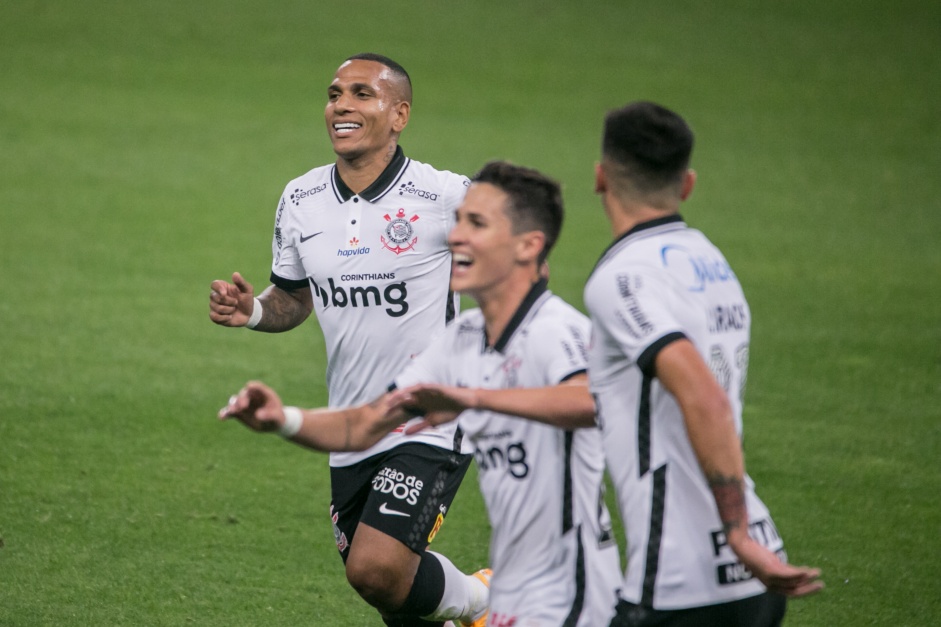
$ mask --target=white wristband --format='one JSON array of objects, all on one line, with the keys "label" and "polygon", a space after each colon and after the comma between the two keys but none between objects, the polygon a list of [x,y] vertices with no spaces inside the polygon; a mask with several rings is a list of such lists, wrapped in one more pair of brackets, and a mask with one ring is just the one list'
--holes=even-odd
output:
[{"label": "white wristband", "polygon": [[303,423],[303,411],[297,407],[291,406],[283,406],[283,412],[286,419],[279,429],[279,434],[285,438],[291,438],[298,433]]},{"label": "white wristband", "polygon": [[245,326],[250,329],[254,329],[262,319],[263,311],[262,305],[257,296],[254,300],[253,310],[251,315]]}]

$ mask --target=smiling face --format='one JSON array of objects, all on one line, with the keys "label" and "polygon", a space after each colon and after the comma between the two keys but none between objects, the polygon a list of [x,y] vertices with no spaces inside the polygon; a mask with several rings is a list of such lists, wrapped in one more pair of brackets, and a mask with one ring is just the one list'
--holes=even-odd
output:
[{"label": "smiling face", "polygon": [[488,183],[474,183],[469,187],[463,202],[456,212],[456,223],[449,235],[448,241],[452,252],[451,289],[473,297],[479,303],[511,284],[510,278],[522,276],[525,283],[530,280],[529,275],[535,275],[536,261],[544,237],[532,231],[516,234],[506,208],[511,198],[499,188]]},{"label": "smiling face", "polygon": [[334,150],[341,159],[351,162],[387,153],[394,149],[399,135],[408,122],[410,107],[402,81],[391,69],[376,61],[358,59],[345,62],[337,71],[328,89],[328,100],[325,110],[325,121]]}]

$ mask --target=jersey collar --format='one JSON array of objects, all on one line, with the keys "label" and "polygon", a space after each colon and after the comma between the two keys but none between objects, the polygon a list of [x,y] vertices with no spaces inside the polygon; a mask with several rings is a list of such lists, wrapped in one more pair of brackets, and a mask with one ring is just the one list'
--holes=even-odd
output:
[{"label": "jersey collar", "polygon": [[[410,160],[405,157],[402,147],[398,145],[391,161],[375,181],[358,195],[369,202],[374,202],[386,194],[402,176]],[[336,165],[333,165],[332,178],[335,193],[341,202],[345,202],[356,195],[345,183],[339,175]]]},{"label": "jersey collar", "polygon": [[607,256],[610,251],[629,238],[649,230],[673,224],[680,225],[684,225],[684,220],[678,212],[670,215],[642,222],[636,225],[610,243],[600,255],[599,260],[596,264],[596,268]]},{"label": "jersey collar", "polygon": [[[523,300],[499,338],[492,348],[502,354],[505,350],[515,332],[523,322],[533,307],[542,295],[547,292],[547,279],[540,278],[532,287]],[[486,330],[484,330],[484,348],[486,351],[487,343]]]}]

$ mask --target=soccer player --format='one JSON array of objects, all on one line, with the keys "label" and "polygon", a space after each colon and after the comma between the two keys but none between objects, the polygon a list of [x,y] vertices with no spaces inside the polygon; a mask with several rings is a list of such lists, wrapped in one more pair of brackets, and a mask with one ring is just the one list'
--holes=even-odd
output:
[{"label": "soccer player", "polygon": [[561,227],[563,208],[558,184],[535,171],[499,161],[486,165],[473,179],[448,240],[453,254],[451,288],[474,298],[480,307],[462,314],[444,333],[394,377],[394,391],[369,404],[341,411],[283,409],[277,395],[257,383],[249,384],[221,412],[219,417],[236,417],[257,430],[280,430],[298,443],[323,450],[366,446],[384,430],[399,424],[406,409],[420,411],[424,416],[409,424],[406,433],[421,433],[424,426],[441,424],[459,415],[459,427],[474,446],[481,487],[492,528],[490,555],[493,572],[490,591],[490,625],[593,627],[606,624],[613,615],[621,569],[602,495],[603,462],[600,435],[594,424],[594,404],[587,389],[585,345],[589,330],[588,319],[549,291],[540,271]]},{"label": "soccer player", "polygon": [[609,113],[605,121],[601,162],[596,168],[596,187],[615,236],[590,276],[583,296],[593,324],[588,376],[597,402],[608,470],[614,483],[627,537],[628,563],[613,626],[763,626],[780,624],[786,609],[786,597],[808,595],[822,588],[818,570],[788,565],[780,536],[744,468],[741,444],[743,395],[747,371],[751,315],[740,284],[720,251],[699,231],[689,228],[677,211],[692,190],[696,175],[688,166],[693,144],[693,132],[677,114],[653,103],[636,102]]},{"label": "soccer player", "polygon": [[[314,309],[326,342],[329,406],[343,407],[371,401],[385,391],[388,381],[444,327],[456,304],[448,289],[450,259],[446,238],[468,183],[468,178],[409,159],[397,142],[410,117],[412,86],[407,72],[395,60],[366,52],[343,61],[327,89],[326,128],[337,158],[335,163],[314,169],[287,184],[275,214],[271,285],[255,298],[253,287],[237,272],[230,282],[212,281],[209,318],[219,325],[282,333],[303,323]],[[348,581],[366,601],[378,609],[389,626],[429,625],[415,617],[430,614],[445,594],[474,597],[466,602],[485,605],[486,591],[475,577],[462,575],[444,556],[425,551],[441,524],[426,512],[445,512],[450,505],[472,457],[458,430],[449,425],[409,439],[394,431],[363,452],[340,452],[330,456],[332,493],[330,511],[337,547],[344,562]],[[410,487],[406,498],[378,490],[385,477],[401,477]]]}]

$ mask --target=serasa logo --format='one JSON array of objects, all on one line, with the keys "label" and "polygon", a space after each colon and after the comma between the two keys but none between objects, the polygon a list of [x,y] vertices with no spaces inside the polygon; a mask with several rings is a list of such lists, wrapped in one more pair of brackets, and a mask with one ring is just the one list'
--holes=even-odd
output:
[{"label": "serasa logo", "polygon": [[325,190],[328,184],[324,183],[324,184],[306,190],[296,189],[294,191],[290,196],[292,203],[297,207],[303,199],[316,194]]},{"label": "serasa logo", "polygon": [[424,198],[433,201],[437,201],[439,194],[419,189],[415,187],[412,181],[409,182],[401,184],[399,187],[399,196],[407,194],[416,196],[420,198]]},{"label": "serasa logo", "polygon": [[[326,286],[322,286],[312,280],[315,296],[320,298],[324,308],[331,306],[339,308],[360,307],[367,308],[371,306],[381,307],[385,305],[385,311],[390,317],[397,318],[405,315],[409,311],[407,285],[405,281],[390,283],[381,286],[373,285],[338,285],[331,276]],[[357,277],[363,275],[342,275],[341,282],[346,277]],[[395,273],[390,273],[393,278]]]},{"label": "serasa logo", "polygon": [[695,256],[686,248],[673,245],[666,245],[661,250],[661,257],[664,267],[674,267],[685,262],[689,264],[692,273],[689,280],[688,291],[701,292],[705,290],[708,284],[719,283],[735,279],[735,274],[725,260],[721,258],[708,258],[704,256]]}]

